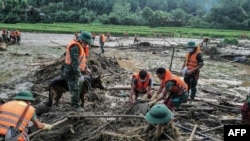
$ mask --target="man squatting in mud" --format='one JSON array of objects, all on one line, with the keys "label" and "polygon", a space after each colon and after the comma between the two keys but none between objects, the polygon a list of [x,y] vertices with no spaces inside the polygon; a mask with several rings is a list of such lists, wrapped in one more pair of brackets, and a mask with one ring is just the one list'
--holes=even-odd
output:
[{"label": "man squatting in mud", "polygon": [[132,75],[131,91],[130,96],[130,102],[131,104],[135,103],[137,99],[139,94],[144,94],[149,100],[152,96],[151,88],[152,86],[152,80],[150,75],[147,71],[143,70],[142,70],[140,71],[138,72],[140,73],[136,73]]}]

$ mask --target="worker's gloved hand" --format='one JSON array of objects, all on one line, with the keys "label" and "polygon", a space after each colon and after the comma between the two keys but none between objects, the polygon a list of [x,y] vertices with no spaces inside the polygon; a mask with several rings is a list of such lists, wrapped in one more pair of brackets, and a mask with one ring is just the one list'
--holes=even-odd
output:
[{"label": "worker's gloved hand", "polygon": [[79,78],[80,83],[81,82],[84,82],[85,79],[84,76],[81,75]]},{"label": "worker's gloved hand", "polygon": [[44,125],[43,130],[51,130],[51,129],[53,126],[49,124],[45,124],[44,122]]},{"label": "worker's gloved hand", "polygon": [[154,101],[149,102],[149,107],[152,107],[157,101],[157,99],[152,100]]},{"label": "worker's gloved hand", "polygon": [[151,101],[152,101],[157,98],[157,94],[155,94],[151,97]]}]

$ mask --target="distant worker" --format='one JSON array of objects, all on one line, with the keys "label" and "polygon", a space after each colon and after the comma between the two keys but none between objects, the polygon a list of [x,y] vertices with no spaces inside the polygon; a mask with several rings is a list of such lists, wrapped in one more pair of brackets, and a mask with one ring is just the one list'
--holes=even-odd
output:
[{"label": "distant worker", "polygon": [[94,33],[96,32],[92,32],[92,36],[93,42],[94,42],[96,34]]},{"label": "distant worker", "polygon": [[16,42],[19,46],[20,45],[21,37],[21,32],[18,30],[16,30]]},{"label": "distant worker", "polygon": [[108,32],[106,33],[107,41],[111,40],[110,39],[110,35],[111,36],[110,32]]},{"label": "distant worker", "polygon": [[139,42],[140,44],[140,39],[139,41],[138,36],[139,35],[135,34],[133,45],[135,45],[135,42],[137,46]]},{"label": "distant worker", "polygon": [[[52,127],[52,125],[41,123],[38,119],[36,115],[35,108],[31,105],[31,101],[35,101],[34,100],[32,93],[28,91],[19,91],[16,96],[13,98],[14,100],[8,102],[0,106],[0,141],[8,140],[6,139],[11,137],[12,136],[8,134],[8,130],[12,129],[17,131],[17,135],[15,137],[17,138],[16,141],[29,141],[29,137],[26,130],[27,127],[29,122],[32,121],[35,126],[40,129],[46,130],[50,130]],[[20,132],[20,136],[18,138],[18,136]]]},{"label": "distant worker", "polygon": [[164,104],[171,110],[174,111],[174,109],[179,107],[181,104],[182,103],[186,102],[188,97],[188,92],[187,94],[188,87],[187,85],[182,79],[175,75],[171,73],[171,71],[161,67],[156,70],[157,77],[161,80],[161,84],[160,88],[156,94],[154,96],[153,94],[152,100],[149,104],[150,106],[154,104],[156,102],[162,100],[164,100]]},{"label": "distant worker", "polygon": [[202,45],[202,47],[204,42],[206,46],[206,48],[209,41],[210,43],[210,39],[207,37],[203,39]]},{"label": "distant worker", "polygon": [[6,28],[3,28],[2,31],[2,37],[5,43],[9,42],[8,41],[8,32]]},{"label": "distant worker", "polygon": [[76,40],[77,38],[78,40],[79,34],[79,32],[75,32],[74,36]]},{"label": "distant worker", "polygon": [[150,75],[147,71],[143,70],[139,71],[139,73],[136,73],[132,75],[131,91],[130,96],[130,103],[132,104],[137,101],[137,99],[140,93],[141,94],[145,94],[149,100],[150,97],[151,99],[152,94],[151,90],[152,84],[152,80]]},{"label": "distant worker", "polygon": [[246,100],[242,106],[241,107],[242,122],[242,123],[246,125],[250,125],[250,96],[248,96]]},{"label": "distant worker", "polygon": [[191,89],[190,101],[190,105],[191,104],[195,97],[197,91],[197,87],[196,87],[198,82],[200,71],[200,70],[203,66],[203,58],[201,50],[199,45],[196,45],[196,43],[192,41],[191,41],[187,43],[188,52],[186,54],[185,60],[182,67],[182,73],[184,76],[184,80],[188,86],[188,94]]},{"label": "distant worker", "polygon": [[161,135],[162,135],[164,130],[163,128],[168,128],[168,126],[165,126],[172,122],[174,118],[174,114],[163,104],[156,104],[158,105],[154,105],[146,114],[146,119],[148,123],[146,127],[144,128],[144,132],[146,133],[150,131],[150,129],[154,129],[155,126],[156,128],[155,136],[155,140],[156,140],[160,139]]},{"label": "distant worker", "polygon": [[88,71],[86,64],[87,60],[87,57],[84,48],[92,44],[93,40],[90,32],[82,32],[77,39],[78,40],[73,39],[69,44],[66,49],[66,52],[65,63],[62,70],[62,78],[66,80],[69,88],[69,90],[72,96],[71,97],[72,107],[77,111],[83,111],[79,104],[80,94],[80,83],[84,81],[84,78],[82,74]]},{"label": "distant worker", "polygon": [[99,40],[100,44],[101,51],[104,55],[104,46],[106,39],[105,35],[101,33],[100,36],[100,42]]},{"label": "distant worker", "polygon": [[124,37],[128,37],[128,32],[126,30],[124,33]]},{"label": "distant worker", "polygon": [[15,44],[16,42],[16,34],[15,30],[11,30],[10,33],[10,41]]}]

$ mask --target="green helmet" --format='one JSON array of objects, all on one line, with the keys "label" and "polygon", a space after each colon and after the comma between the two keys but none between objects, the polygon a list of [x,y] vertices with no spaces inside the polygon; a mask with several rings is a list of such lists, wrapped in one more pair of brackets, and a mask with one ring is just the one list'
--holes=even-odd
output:
[{"label": "green helmet", "polygon": [[193,41],[189,41],[187,44],[187,48],[193,48],[197,47],[196,43]]},{"label": "green helmet", "polygon": [[84,31],[84,32],[81,33],[78,38],[79,39],[88,43],[88,44],[92,44],[93,42],[91,33],[89,32]]},{"label": "green helmet", "polygon": [[18,100],[25,100],[34,101],[34,100],[33,96],[31,92],[27,91],[23,90],[25,91],[21,91],[18,93],[17,94],[13,99]]},{"label": "green helmet", "polygon": [[146,120],[150,123],[155,124],[159,124],[168,123],[173,117],[173,113],[163,104],[156,104],[158,105],[154,105],[149,111],[150,112],[147,112],[146,116]]}]

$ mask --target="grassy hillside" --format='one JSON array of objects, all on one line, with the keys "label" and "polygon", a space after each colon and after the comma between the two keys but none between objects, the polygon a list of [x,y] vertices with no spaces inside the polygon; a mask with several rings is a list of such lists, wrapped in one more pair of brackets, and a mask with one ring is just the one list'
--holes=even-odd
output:
[{"label": "grassy hillside", "polygon": [[97,33],[102,32],[104,33],[109,32],[113,35],[123,35],[124,31],[128,31],[129,35],[132,36],[135,34],[139,34],[141,36],[152,36],[154,32],[155,33],[161,33],[166,35],[166,34],[170,32],[174,32],[175,33],[175,37],[180,37],[180,32],[184,33],[182,37],[186,37],[191,34],[191,37],[199,37],[202,32],[205,38],[205,36],[206,36],[214,38],[237,37],[238,37],[242,34],[246,34],[249,38],[250,36],[250,31],[233,30],[229,30],[207,29],[192,28],[184,27],[161,27],[153,28],[145,26],[128,26],[114,25],[92,24],[88,24],[68,23],[64,23],[42,24],[43,23],[35,24],[20,23],[14,24],[6,24],[0,23],[0,28],[7,27],[5,28],[12,29],[18,29],[22,31],[35,32],[61,33],[73,33],[77,31],[84,30],[93,32]]}]

